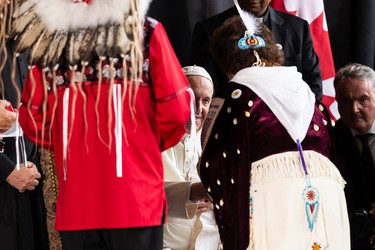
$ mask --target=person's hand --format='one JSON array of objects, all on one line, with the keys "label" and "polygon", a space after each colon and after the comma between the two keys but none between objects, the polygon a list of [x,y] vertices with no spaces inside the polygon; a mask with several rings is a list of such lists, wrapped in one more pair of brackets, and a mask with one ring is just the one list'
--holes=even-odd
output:
[{"label": "person's hand", "polygon": [[34,164],[30,162],[28,162],[26,167],[23,163],[19,166],[19,170],[18,171],[16,166],[14,170],[13,170],[11,174],[7,177],[6,181],[12,186],[17,189],[21,192],[23,192],[26,190],[34,190],[35,188],[39,183],[38,179],[40,179],[41,175]]},{"label": "person's hand", "polygon": [[0,133],[2,133],[9,129],[13,124],[16,120],[16,113],[8,110],[6,109],[11,105],[8,101],[4,100],[0,100]]},{"label": "person's hand", "polygon": [[210,201],[206,200],[203,200],[198,203],[198,207],[197,211],[201,213],[213,210],[213,205]]}]

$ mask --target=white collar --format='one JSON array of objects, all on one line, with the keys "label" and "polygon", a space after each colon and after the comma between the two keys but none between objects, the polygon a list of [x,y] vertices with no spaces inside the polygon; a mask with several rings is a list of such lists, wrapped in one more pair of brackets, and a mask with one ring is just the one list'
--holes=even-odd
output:
[{"label": "white collar", "polygon": [[305,137],[312,119],[314,111],[315,96],[306,83],[302,79],[302,75],[297,71],[296,67],[252,67],[246,68],[238,72],[231,80],[232,81],[246,86],[256,93],[268,106],[285,128],[295,142],[299,139],[302,142]]}]

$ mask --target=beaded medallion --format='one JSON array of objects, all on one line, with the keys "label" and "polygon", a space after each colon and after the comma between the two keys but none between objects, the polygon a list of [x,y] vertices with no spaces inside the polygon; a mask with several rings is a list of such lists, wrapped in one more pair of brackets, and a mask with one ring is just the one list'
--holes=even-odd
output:
[{"label": "beaded medallion", "polygon": [[314,187],[310,186],[307,186],[303,191],[303,198],[305,202],[306,215],[308,223],[309,229],[311,232],[313,229],[314,225],[316,221],[317,214],[319,207],[319,194],[318,190]]}]

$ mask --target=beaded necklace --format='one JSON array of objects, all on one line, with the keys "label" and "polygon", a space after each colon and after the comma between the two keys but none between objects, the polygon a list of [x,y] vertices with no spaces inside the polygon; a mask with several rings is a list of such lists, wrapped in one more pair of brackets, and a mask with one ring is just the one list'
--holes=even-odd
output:
[{"label": "beaded necklace", "polygon": [[306,164],[304,159],[302,146],[299,140],[297,138],[297,145],[298,151],[300,155],[302,166],[304,172],[307,185],[304,189],[302,193],[303,199],[305,201],[305,205],[306,215],[308,223],[309,229],[312,232],[315,224],[319,207],[319,192],[317,188],[311,185],[311,182],[309,174],[307,170]]}]

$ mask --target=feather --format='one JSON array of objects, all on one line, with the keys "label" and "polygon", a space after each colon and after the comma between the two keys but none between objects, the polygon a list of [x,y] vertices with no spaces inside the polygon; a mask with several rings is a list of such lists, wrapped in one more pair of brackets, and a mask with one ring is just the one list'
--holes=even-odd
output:
[{"label": "feather", "polygon": [[77,65],[81,62],[86,62],[90,61],[91,57],[92,57],[95,46],[98,34],[99,33],[97,29],[88,28],[84,29],[80,29],[76,31],[69,36],[66,53],[66,57],[68,61],[71,66]]},{"label": "feather", "polygon": [[25,28],[23,32],[16,37],[13,46],[13,51],[16,53],[22,53],[37,41],[40,36],[45,28],[40,18],[36,18],[30,22]]},{"label": "feather", "polygon": [[35,8],[35,3],[32,1],[22,0],[24,1],[17,1],[13,12],[12,14],[12,18],[16,19],[23,15],[27,12],[33,11]]},{"label": "feather", "polygon": [[78,52],[80,56],[80,60],[83,62],[87,62],[91,60],[95,46],[95,43],[97,35],[97,29],[85,29],[83,32],[82,36],[83,36],[81,40],[79,45]]},{"label": "feather", "polygon": [[35,6],[30,6],[30,8],[20,13],[16,16],[12,17],[12,21],[9,33],[7,34],[9,38],[10,37],[14,37],[25,30],[25,29],[33,20],[38,18],[36,13],[34,10]]},{"label": "feather", "polygon": [[97,54],[100,58],[105,58],[106,56],[106,38],[107,34],[106,27],[104,26],[100,26],[98,29],[97,37],[96,42],[95,50]]},{"label": "feather", "polygon": [[84,37],[85,31],[86,30],[77,30],[79,31],[71,32],[69,35],[66,48],[66,58],[70,66],[75,66],[79,64],[81,60],[79,52],[80,44]]},{"label": "feather", "polygon": [[[48,52],[47,50],[54,37],[54,34],[44,30],[40,37],[38,39],[31,47],[30,51],[28,55],[28,64],[30,65],[34,65],[40,63],[41,63],[42,59]],[[43,69],[46,65],[41,64]]]},{"label": "feather", "polygon": [[247,12],[242,9],[241,8],[238,3],[238,0],[235,0],[233,1],[245,26],[249,35],[258,34],[260,30],[260,25],[258,21],[256,19],[251,13]]},{"label": "feather", "polygon": [[68,34],[68,40],[67,40],[65,56],[69,62],[70,65],[72,65],[74,49],[74,43],[75,37],[77,34],[72,32]]},{"label": "feather", "polygon": [[66,43],[68,37],[66,32],[56,32],[54,37],[49,45],[48,44],[47,52],[43,58],[42,62],[41,63],[42,65],[46,65],[44,67],[54,68],[56,65],[61,55]]},{"label": "feather", "polygon": [[128,51],[130,49],[128,48],[129,40],[126,34],[125,29],[125,25],[123,24],[118,27],[117,35],[116,39],[117,39],[116,47],[117,45],[117,50],[116,54],[121,55],[123,58]]},{"label": "feather", "polygon": [[126,54],[127,50],[127,45],[129,41],[127,37],[125,32],[124,25],[122,24],[117,24],[119,25],[114,25],[113,27],[108,29],[106,44],[108,56],[112,58],[118,57]]},{"label": "feather", "polygon": [[106,54],[111,58],[112,58],[116,57],[115,50],[116,36],[117,30],[115,25],[111,25],[107,28],[106,43],[106,47],[107,49]]}]

